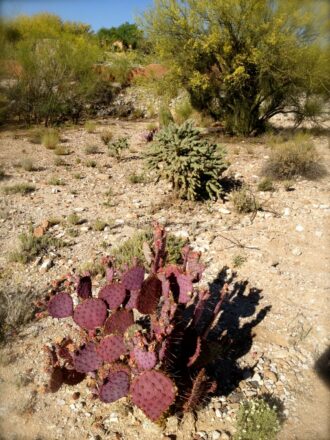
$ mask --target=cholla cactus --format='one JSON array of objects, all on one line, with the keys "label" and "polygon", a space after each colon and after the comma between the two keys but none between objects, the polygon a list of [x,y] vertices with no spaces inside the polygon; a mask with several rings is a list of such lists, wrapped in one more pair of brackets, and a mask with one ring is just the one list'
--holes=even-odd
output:
[{"label": "cholla cactus", "polygon": [[[166,234],[163,227],[156,225],[154,231],[154,250],[148,249],[148,253],[151,258],[151,271],[146,275],[144,267],[135,264],[123,271],[116,270],[110,257],[104,259],[107,269],[107,283],[98,291],[98,297],[92,297],[91,278],[87,274],[77,279],[75,288],[72,275],[53,285],[53,295],[48,303],[48,314],[57,319],[72,317],[80,330],[80,340],[75,343],[69,337],[47,349],[50,376],[49,391],[55,391],[63,384],[74,384],[84,380],[86,375],[92,375],[95,381],[95,393],[104,403],[110,403],[127,395],[151,420],[156,421],[168,413],[170,407],[175,411],[192,411],[207,394],[215,390],[215,384],[209,381],[205,369],[207,356],[203,358],[203,352],[208,334],[218,316],[221,305],[227,293],[226,284],[220,293],[211,317],[205,311],[210,294],[207,290],[198,291],[193,285],[201,279],[204,267],[200,260],[200,253],[192,251],[188,245],[182,249],[183,265],[166,264]],[[78,296],[79,304],[75,306],[72,298]]]},{"label": "cholla cactus", "polygon": [[155,172],[158,179],[162,178],[171,183],[172,187],[181,199],[195,200],[199,198],[218,198],[222,191],[220,179],[227,166],[224,160],[225,151],[220,146],[210,143],[202,138],[199,130],[193,127],[192,121],[187,121],[180,126],[172,124],[165,128],[155,135],[154,140],[146,156],[147,164],[148,168]]}]

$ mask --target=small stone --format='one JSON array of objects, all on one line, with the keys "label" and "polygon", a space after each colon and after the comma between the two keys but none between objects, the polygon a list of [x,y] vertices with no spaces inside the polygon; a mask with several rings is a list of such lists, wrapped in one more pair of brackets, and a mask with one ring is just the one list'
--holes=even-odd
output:
[{"label": "small stone", "polygon": [[292,254],[295,256],[299,256],[303,253],[302,252],[300,248],[295,248],[292,250]]},{"label": "small stone", "polygon": [[206,432],[204,431],[198,431],[196,434],[202,439],[207,440],[208,438],[208,436]]},{"label": "small stone", "polygon": [[225,208],[219,208],[219,212],[223,214],[227,215],[231,213],[231,211]]},{"label": "small stone", "polygon": [[318,237],[322,237],[323,234],[322,231],[317,230],[316,232],[315,230],[315,235]]},{"label": "small stone", "polygon": [[220,409],[218,407],[215,411],[216,417],[221,418],[222,418],[222,413]]},{"label": "small stone", "polygon": [[116,219],[115,221],[115,225],[122,225],[126,222],[122,219]]},{"label": "small stone", "polygon": [[44,220],[43,220],[40,226],[46,230],[50,227],[50,224],[48,220],[46,219]]},{"label": "small stone", "polygon": [[51,191],[52,194],[55,194],[60,192],[60,189],[58,188],[52,188]]},{"label": "small stone", "polygon": [[80,228],[81,232],[88,232],[90,228],[88,227],[90,226],[84,226]]},{"label": "small stone", "polygon": [[221,432],[217,430],[216,430],[212,432],[212,440],[219,440],[221,436]]},{"label": "small stone", "polygon": [[181,230],[176,232],[175,231],[175,236],[181,238],[185,239],[188,238],[189,238],[189,232],[186,230]]},{"label": "small stone", "polygon": [[109,419],[110,422],[113,423],[117,423],[119,421],[118,417],[116,413],[111,413]]},{"label": "small stone", "polygon": [[299,232],[303,232],[304,231],[304,227],[302,225],[298,224],[296,227],[296,231]]},{"label": "small stone", "polygon": [[288,216],[289,216],[291,212],[290,208],[285,208],[283,211],[283,215],[287,217]]},{"label": "small stone", "polygon": [[46,261],[45,259],[40,267],[40,271],[43,272],[43,273],[48,271],[53,265],[53,261],[50,259],[46,259]]},{"label": "small stone", "polygon": [[45,234],[45,230],[46,231],[44,227],[40,226],[39,226],[35,228],[34,227],[33,235],[38,238],[41,237]]},{"label": "small stone", "polygon": [[321,209],[329,209],[330,207],[330,205],[322,204],[318,207]]},{"label": "small stone", "polygon": [[83,207],[76,207],[78,208],[74,208],[73,211],[77,213],[80,213],[85,211],[87,209]]},{"label": "small stone", "polygon": [[230,436],[226,433],[224,431],[221,435],[220,440],[230,440]]},{"label": "small stone", "polygon": [[265,370],[264,373],[264,378],[265,378],[275,383],[276,381],[277,383],[277,377],[275,373],[269,370]]},{"label": "small stone", "polygon": [[73,400],[75,400],[79,399],[80,395],[80,392],[74,392],[71,397],[72,397]]}]

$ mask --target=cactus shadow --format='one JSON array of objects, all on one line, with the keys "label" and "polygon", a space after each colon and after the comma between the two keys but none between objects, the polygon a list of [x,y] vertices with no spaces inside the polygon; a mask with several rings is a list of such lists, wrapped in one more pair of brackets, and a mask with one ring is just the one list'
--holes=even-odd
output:
[{"label": "cactus shadow", "polygon": [[251,350],[254,335],[253,330],[266,316],[271,309],[271,306],[259,307],[262,297],[262,290],[253,287],[249,287],[248,281],[237,281],[237,273],[232,273],[229,278],[227,274],[228,267],[224,267],[219,273],[215,280],[210,283],[210,289],[211,295],[209,304],[206,312],[211,314],[219,296],[219,292],[223,287],[225,283],[233,286],[226,298],[222,306],[222,310],[216,324],[209,334],[205,343],[213,358],[207,369],[208,375],[210,379],[216,381],[217,385],[215,395],[228,395],[238,387],[240,381],[252,375],[252,368],[240,368],[238,360]]},{"label": "cactus shadow", "polygon": [[315,370],[320,379],[322,379],[328,387],[329,389],[330,387],[330,345],[316,361],[314,367]]}]

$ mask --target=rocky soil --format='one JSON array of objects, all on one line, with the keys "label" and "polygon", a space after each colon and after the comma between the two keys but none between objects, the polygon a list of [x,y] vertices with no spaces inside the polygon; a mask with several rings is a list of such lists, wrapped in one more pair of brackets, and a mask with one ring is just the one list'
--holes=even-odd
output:
[{"label": "rocky soil", "polygon": [[[230,197],[216,202],[200,203],[177,202],[171,195],[168,186],[162,182],[154,183],[143,167],[143,153],[145,146],[139,136],[148,123],[107,119],[99,121],[95,133],[88,134],[83,128],[65,129],[61,135],[63,144],[71,154],[62,157],[64,163],[55,165],[55,153],[29,141],[25,130],[3,131],[0,136],[0,162],[7,174],[0,187],[26,182],[35,185],[36,190],[28,195],[1,195],[0,206],[0,277],[2,302],[6,300],[11,314],[17,314],[20,307],[28,313],[32,297],[42,297],[47,291],[51,280],[86,263],[94,261],[155,220],[166,223],[169,231],[181,237],[189,237],[193,247],[202,250],[207,267],[203,283],[216,283],[219,273],[238,284],[237,293],[225,307],[223,312],[229,324],[236,326],[238,334],[248,338],[248,348],[224,368],[224,382],[237,370],[245,371],[241,380],[225,393],[214,397],[194,415],[187,415],[181,421],[172,415],[162,427],[152,423],[125,398],[111,406],[92,400],[84,383],[74,388],[64,386],[55,394],[44,393],[44,384],[48,381],[44,369],[43,345],[72,332],[72,323],[63,319],[60,324],[49,318],[31,322],[16,331],[12,329],[1,349],[0,380],[0,438],[7,440],[121,439],[125,440],[192,439],[229,440],[235,431],[235,420],[240,401],[250,397],[268,395],[281,410],[283,422],[279,440],[328,440],[329,390],[315,372],[315,363],[329,346],[329,187],[328,176],[316,181],[299,180],[294,183],[292,191],[286,191],[282,183],[278,183],[274,192],[256,193],[263,207],[255,216],[235,214]],[[231,166],[227,172],[256,189],[260,176],[260,170],[269,153],[263,140],[226,139],[214,133],[216,140],[226,146]],[[54,220],[48,225],[48,233],[66,242],[66,246],[51,250],[45,256],[25,265],[8,261],[8,256],[18,245],[18,235],[46,221]],[[128,136],[130,146],[120,161],[108,156],[99,134],[105,129],[111,129],[116,137]],[[330,152],[327,137],[317,136],[313,139],[329,171]],[[40,170],[29,172],[18,166],[23,158],[31,158]],[[78,225],[69,225],[67,219],[74,212],[83,222]],[[133,173],[145,175],[143,183],[133,183],[129,177]],[[108,224],[101,232],[92,227],[97,218]],[[98,146],[98,153],[87,156],[84,149],[89,146]],[[64,185],[55,185],[51,176],[61,180]],[[102,282],[97,275],[93,284],[97,286]],[[87,166],[90,160],[95,161],[95,167]]]}]

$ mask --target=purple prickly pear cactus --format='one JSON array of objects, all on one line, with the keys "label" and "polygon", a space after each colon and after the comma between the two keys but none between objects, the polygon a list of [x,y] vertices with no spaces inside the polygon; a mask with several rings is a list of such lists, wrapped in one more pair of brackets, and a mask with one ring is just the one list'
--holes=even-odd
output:
[{"label": "purple prickly pear cactus", "polygon": [[140,293],[137,299],[137,308],[140,313],[146,314],[150,314],[154,313],[157,307],[162,291],[162,284],[156,275],[151,275],[143,282]]},{"label": "purple prickly pear cactus", "polygon": [[76,371],[80,373],[86,373],[94,371],[98,369],[102,364],[102,358],[98,354],[96,350],[96,344],[93,342],[89,342],[81,347],[75,352],[74,359],[74,366]]},{"label": "purple prickly pear cactus", "polygon": [[91,276],[87,275],[78,278],[77,291],[78,296],[83,299],[86,299],[92,297],[92,287]]},{"label": "purple prickly pear cactus", "polygon": [[51,298],[48,304],[48,311],[51,316],[55,318],[63,318],[67,317],[72,316],[73,312],[73,301],[71,297],[68,293],[62,292]]},{"label": "purple prickly pear cactus", "polygon": [[144,279],[144,274],[145,272],[143,267],[137,266],[133,267],[123,274],[122,278],[122,282],[123,284],[127,290],[136,290],[140,289]]},{"label": "purple prickly pear cactus", "polygon": [[135,378],[130,387],[130,393],[133,403],[137,405],[152,421],[158,420],[168,409],[175,399],[176,393],[175,387],[171,379],[169,378],[163,373],[159,371],[152,370],[150,371],[146,371]]},{"label": "purple prickly pear cactus", "polygon": [[91,298],[86,300],[75,308],[73,316],[74,321],[81,327],[87,330],[93,330],[99,327],[103,326],[107,316],[107,309],[106,305],[104,301],[100,299]]},{"label": "purple prickly pear cactus", "polygon": [[124,343],[123,337],[119,335],[110,335],[103,338],[98,346],[96,350],[98,354],[102,359],[105,362],[111,363],[119,359],[119,358],[127,353],[127,349]]},{"label": "purple prickly pear cactus", "polygon": [[124,302],[126,295],[126,290],[123,284],[121,283],[113,283],[105,286],[100,290],[99,294],[99,298],[104,300],[107,303],[110,310],[114,310],[118,308]]},{"label": "purple prickly pear cactus", "polygon": [[134,324],[134,319],[132,310],[118,310],[111,315],[106,321],[104,327],[104,333],[107,334],[115,333],[118,334],[124,334],[127,328]]},{"label": "purple prickly pear cactus", "polygon": [[126,371],[122,371],[118,371],[110,372],[107,378],[105,379],[103,384],[100,389],[99,394],[100,399],[104,402],[109,403],[113,402],[127,395],[129,390],[129,386],[130,380],[129,375]]},{"label": "purple prickly pear cactus", "polygon": [[136,347],[132,350],[131,357],[135,360],[137,367],[141,370],[150,370],[154,368],[156,366],[157,362],[157,356],[155,352],[153,351],[147,351],[143,349]]},{"label": "purple prickly pear cactus", "polygon": [[176,278],[179,288],[179,295],[178,299],[179,303],[181,303],[185,304],[190,301],[192,296],[193,290],[193,286],[191,278],[189,275],[182,274],[178,274]]}]

